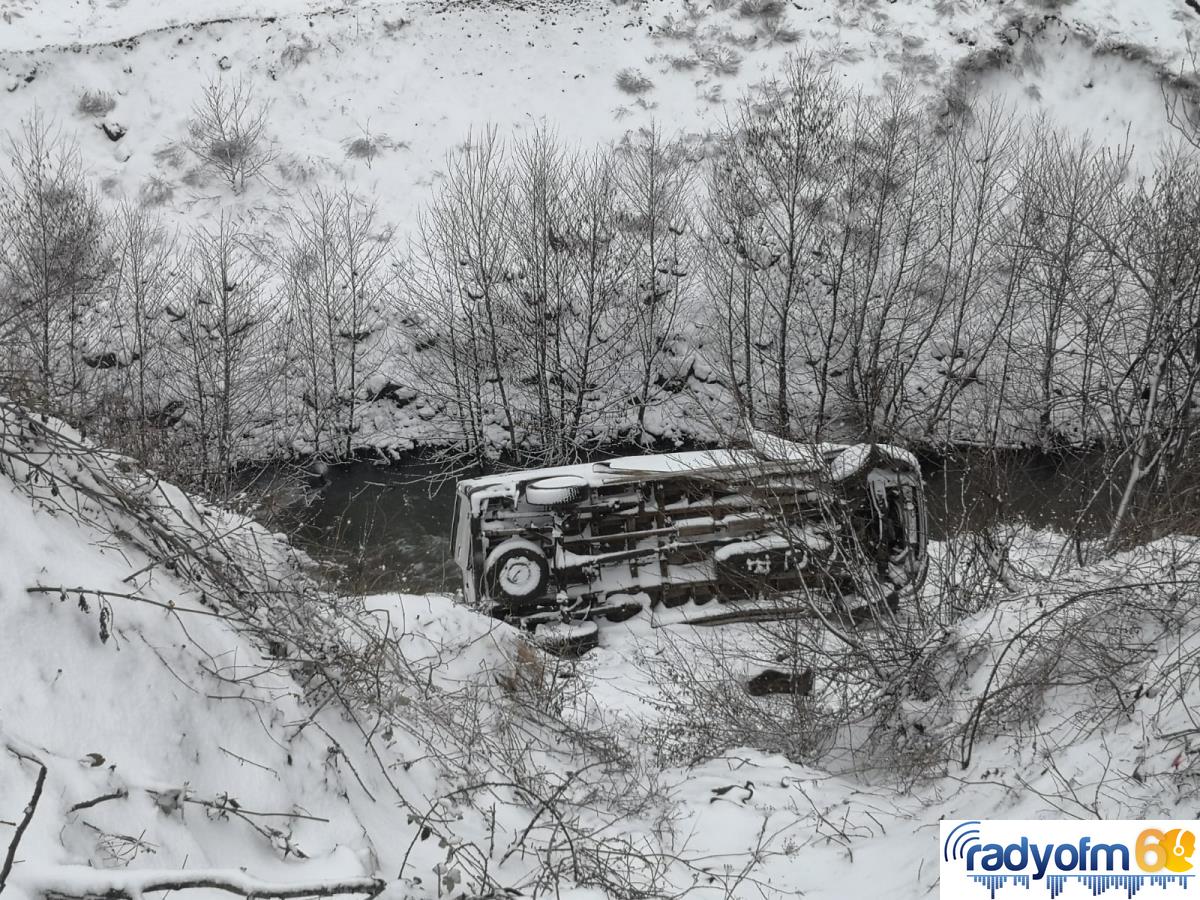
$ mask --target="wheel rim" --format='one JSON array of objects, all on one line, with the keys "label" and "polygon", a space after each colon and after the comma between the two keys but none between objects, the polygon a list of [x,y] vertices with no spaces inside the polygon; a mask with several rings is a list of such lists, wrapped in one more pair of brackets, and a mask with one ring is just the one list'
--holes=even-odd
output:
[{"label": "wheel rim", "polygon": [[537,589],[540,579],[540,571],[535,561],[525,556],[515,556],[504,563],[498,575],[498,583],[503,592],[512,596],[526,596]]}]

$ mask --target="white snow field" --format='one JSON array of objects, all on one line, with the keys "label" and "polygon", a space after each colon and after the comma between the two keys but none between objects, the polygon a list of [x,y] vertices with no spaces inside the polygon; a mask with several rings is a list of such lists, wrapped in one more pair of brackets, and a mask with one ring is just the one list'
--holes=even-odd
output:
[{"label": "white snow field", "polygon": [[[790,696],[745,698],[735,674],[764,641],[754,625],[711,630],[664,626],[647,615],[603,629],[602,646],[575,663],[544,655],[507,626],[477,615],[445,597],[383,596],[361,602],[318,594],[305,579],[305,560],[248,520],[189,499],[120,458],[98,455],[67,428],[37,421],[4,403],[0,470],[0,850],[16,843],[5,896],[166,896],[330,894],[398,898],[551,896],[586,900],[621,896],[920,898],[937,888],[938,820],[965,817],[1194,817],[1197,807],[1195,658],[1200,646],[1196,543],[1169,539],[1088,567],[1062,562],[1063,543],[1051,534],[1015,533],[1005,582],[987,606],[944,618],[929,639],[889,714],[864,686],[818,682],[822,699],[807,712],[868,707],[803,764],[737,743],[761,721],[799,722]],[[965,569],[940,545],[924,598],[876,638],[892,642],[947,609]],[[740,699],[740,721],[701,716],[688,687],[720,682]]]},{"label": "white snow field", "polygon": [[[446,154],[486,125],[508,132],[546,122],[570,143],[591,146],[653,122],[701,141],[744,87],[772,74],[787,53],[810,52],[855,85],[873,92],[895,77],[913,80],[935,103],[955,87],[984,93],[1107,143],[1125,139],[1152,153],[1168,134],[1158,80],[1178,74],[1187,59],[1188,38],[1200,19],[1182,0],[1147,5],[1133,0],[1076,0],[1049,10],[1037,2],[992,3],[976,0],[923,3],[824,0],[787,6],[782,33],[766,34],[734,4],[655,0],[618,4],[611,0],[318,3],[313,0],[255,0],[248,2],[1,0],[0,5],[0,78],[8,127],[37,108],[80,136],[89,165],[110,196],[135,198],[150,184],[174,189],[164,205],[185,221],[203,220],[234,203],[261,218],[264,229],[293,192],[313,183],[348,181],[379,201],[385,217],[407,231],[437,180]],[[178,151],[190,112],[206,83],[242,80],[273,105],[271,128],[282,155],[268,179],[236,200],[217,183],[199,183]],[[110,112],[93,117],[76,109],[83,92],[106,92],[116,103]],[[653,82],[646,92],[632,96],[616,87],[616,73],[630,67]],[[378,151],[371,159],[347,155],[349,142],[370,136]],[[106,120],[126,127],[126,137],[111,143],[99,126]]]}]

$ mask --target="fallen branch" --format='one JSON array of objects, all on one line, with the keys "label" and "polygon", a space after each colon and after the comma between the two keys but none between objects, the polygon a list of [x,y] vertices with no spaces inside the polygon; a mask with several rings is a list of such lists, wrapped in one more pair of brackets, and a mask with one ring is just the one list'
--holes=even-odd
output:
[{"label": "fallen branch", "polygon": [[[42,793],[47,773],[47,767],[38,761],[40,767],[32,796],[24,811],[23,816],[8,847],[3,864],[0,868],[0,894],[4,891],[8,878],[14,865],[18,846],[35,812]],[[22,754],[17,754],[24,759],[32,759]]]},{"label": "fallen branch", "polygon": [[118,598],[148,604],[175,613],[185,613],[224,619],[228,621],[243,622],[238,617],[210,610],[178,606],[172,602],[166,603],[135,594],[77,587],[67,588],[63,586],[40,586],[26,587],[26,592],[32,594],[54,594],[65,596],[85,594],[103,598]]},{"label": "fallen branch", "polygon": [[260,881],[238,870],[185,871],[179,870],[127,870],[107,872],[87,866],[73,865],[49,868],[33,887],[36,891],[48,897],[71,898],[102,898],[106,900],[135,900],[150,892],[202,889],[218,890],[260,900],[275,898],[325,897],[361,893],[369,900],[382,892],[386,884],[381,878],[361,877],[341,880],[292,883],[276,883]]},{"label": "fallen branch", "polygon": [[68,809],[68,813],[72,813],[93,807],[105,802],[127,798],[128,794],[126,790],[122,789],[116,791],[74,804]]},{"label": "fallen branch", "polygon": [[694,613],[673,617],[658,615],[651,619],[651,627],[656,629],[683,625],[694,626],[709,626],[739,623],[795,619],[816,618],[809,607],[796,606],[790,607],[771,607],[743,608],[714,613]]}]

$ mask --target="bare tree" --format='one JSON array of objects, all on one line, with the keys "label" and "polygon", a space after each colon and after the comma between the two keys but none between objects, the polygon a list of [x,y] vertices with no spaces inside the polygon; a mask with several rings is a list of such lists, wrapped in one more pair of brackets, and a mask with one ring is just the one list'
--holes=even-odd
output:
[{"label": "bare tree", "polygon": [[530,436],[548,457],[554,455],[560,437],[554,430],[557,409],[555,381],[561,382],[564,373],[554,363],[560,356],[565,297],[560,293],[565,277],[564,252],[567,240],[567,193],[572,176],[571,164],[558,141],[547,129],[540,128],[529,138],[515,144],[511,165],[510,230],[513,240],[508,264],[515,277],[502,292],[505,329],[510,345],[519,350],[510,358],[511,371],[520,391],[534,395],[522,411]]},{"label": "bare tree", "polygon": [[284,265],[294,343],[302,363],[307,437],[316,453],[323,452],[326,439],[335,455],[350,455],[359,425],[357,413],[360,396],[369,372],[364,359],[381,328],[383,307],[390,301],[393,278],[391,265],[392,231],[379,225],[376,208],[344,188],[334,193],[316,188],[293,215],[289,249]]},{"label": "bare tree", "polygon": [[617,167],[610,153],[600,152],[588,157],[563,148],[551,132],[540,130],[514,144],[510,233],[513,237],[511,267],[516,274],[504,294],[509,342],[519,349],[511,365],[521,390],[532,395],[521,411],[533,441],[528,450],[547,464],[572,460],[587,445],[609,438],[628,400],[621,367],[632,357],[625,345],[634,324],[622,293],[636,248],[618,233],[617,213],[620,196]]},{"label": "bare tree", "polygon": [[487,466],[490,455],[507,454],[548,464],[572,459],[585,448],[610,438],[626,407],[630,340],[636,318],[646,315],[626,299],[640,234],[635,238],[618,226],[623,196],[618,165],[604,150],[588,156],[565,149],[551,132],[540,130],[508,146],[492,132],[478,145],[470,144],[452,160],[451,175],[431,215],[424,221],[406,305],[407,320],[420,325],[422,352],[441,360],[433,372],[424,366],[418,381],[452,410],[474,465]]},{"label": "bare tree", "polygon": [[194,482],[217,494],[228,495],[233,485],[233,470],[251,447],[254,426],[272,418],[268,405],[279,371],[266,341],[271,311],[265,291],[268,272],[250,238],[233,219],[223,214],[215,228],[195,230],[188,245],[190,266],[186,273],[182,297],[174,311],[176,338],[170,345],[178,378],[173,386],[185,407],[186,423],[193,438],[191,449]]},{"label": "bare tree", "polygon": [[896,85],[880,100],[858,100],[853,107],[845,143],[831,176],[837,189],[829,202],[830,219],[823,244],[816,248],[818,280],[827,289],[810,308],[809,315],[819,321],[827,314],[827,306],[839,308],[842,322],[829,323],[830,334],[837,334],[835,347],[813,346],[808,352],[830,358],[832,350],[840,350],[844,368],[840,378],[821,368],[820,396],[835,396],[854,433],[865,439],[894,438],[906,424],[909,383],[930,341],[936,320],[922,288],[935,270],[935,197],[931,189],[936,179],[938,148],[926,117],[906,85]]},{"label": "bare tree", "polygon": [[81,359],[83,340],[81,329],[85,311],[95,302],[104,278],[106,263],[103,245],[105,222],[95,195],[85,177],[77,147],[36,111],[7,142],[11,172],[0,186],[0,214],[5,219],[8,238],[0,263],[10,300],[7,315],[12,371],[6,373],[11,389],[23,393],[43,407],[77,418],[83,412],[85,367]]},{"label": "bare tree", "polygon": [[[718,223],[719,267],[724,318],[741,339],[727,349],[730,369],[740,368],[737,379],[753,420],[787,436],[792,430],[797,363],[809,363],[817,369],[816,426],[818,433],[827,415],[829,375],[840,347],[835,330],[840,326],[840,296],[827,291],[838,282],[819,282],[816,262],[827,246],[823,231],[834,186],[834,164],[841,149],[844,126],[841,111],[847,98],[811,57],[792,57],[783,76],[769,82],[740,101],[725,132],[721,156],[710,178],[709,199]],[[803,316],[821,306],[820,318]]]},{"label": "bare tree", "polygon": [[504,373],[508,359],[502,304],[505,286],[521,276],[510,264],[512,238],[508,230],[511,178],[502,141],[493,129],[469,138],[464,146],[448,157],[446,177],[436,203],[423,219],[403,302],[403,313],[415,327],[422,352],[436,359],[436,369],[422,364],[412,351],[414,382],[444,405],[456,427],[451,440],[464,449],[468,464],[485,469],[496,454],[513,450],[522,443],[512,389]]},{"label": "bare tree", "polygon": [[[988,401],[979,389],[988,384],[986,366],[1008,329],[1022,284],[1025,219],[1009,215],[1009,202],[1020,134],[1007,109],[994,105],[975,111],[974,121],[951,129],[942,142],[937,175],[930,189],[938,199],[931,238],[936,251],[930,275],[921,286],[927,298],[926,317],[931,324],[930,339],[923,344],[940,365],[913,417],[919,422],[912,430],[916,439],[949,442],[986,433]],[[990,388],[1003,394],[1006,382],[1003,375]],[[956,402],[970,390],[974,396],[969,403]]]},{"label": "bare tree", "polygon": [[243,190],[247,180],[259,175],[273,162],[277,155],[268,131],[270,104],[257,98],[251,85],[243,80],[228,83],[218,80],[208,84],[192,110],[192,117],[188,123],[188,147],[202,163],[212,166],[236,193]]},{"label": "bare tree", "polygon": [[1144,177],[1122,194],[1105,245],[1120,269],[1122,320],[1115,364],[1107,374],[1107,407],[1114,423],[1109,443],[1116,455],[1114,466],[1125,473],[1107,544],[1114,549],[1135,517],[1138,492],[1152,485],[1164,490],[1161,499],[1169,503],[1177,478],[1193,466],[1197,430],[1197,386],[1200,381],[1200,262],[1193,249],[1200,238],[1200,170],[1192,156],[1176,151],[1165,154],[1153,176]]},{"label": "bare tree", "polygon": [[130,203],[123,204],[115,217],[112,241],[112,266],[107,309],[108,326],[115,332],[110,339],[113,347],[95,362],[119,373],[121,400],[113,423],[117,445],[133,450],[140,460],[151,461],[154,451],[154,426],[160,422],[167,401],[164,390],[166,354],[164,344],[169,338],[166,309],[178,293],[181,262],[176,254],[175,235],[165,227],[160,217]]},{"label": "bare tree", "polygon": [[686,304],[693,259],[694,230],[691,192],[694,168],[680,143],[666,140],[656,125],[626,139],[617,151],[621,206],[617,223],[633,243],[634,250],[626,299],[630,310],[635,402],[637,406],[637,442],[650,443],[655,437],[645,429],[652,400],[651,390],[656,372]]},{"label": "bare tree", "polygon": [[1013,402],[1037,409],[1037,436],[1046,446],[1061,440],[1078,442],[1087,438],[1091,368],[1113,352],[1103,328],[1097,329],[1109,304],[1097,303],[1097,298],[1112,296],[1114,280],[1112,260],[1100,236],[1109,226],[1123,165],[1084,141],[1073,141],[1041,124],[1031,136],[1015,193],[1018,202],[1027,205],[1029,260],[1024,276],[1026,290],[1021,305],[1026,343],[1036,354],[1026,362],[1036,385],[1036,393],[1015,392]]},{"label": "bare tree", "polygon": [[625,370],[630,362],[629,339],[639,320],[629,314],[630,305],[624,291],[635,263],[635,248],[621,238],[617,223],[621,195],[616,162],[610,153],[603,150],[575,159],[574,176],[568,190],[567,221],[563,236],[552,244],[565,257],[562,281],[558,291],[563,308],[562,325],[555,347],[554,362],[563,373],[556,383],[557,404],[556,427],[566,440],[557,453],[562,460],[587,446],[611,439],[613,423],[618,420],[629,399]]}]

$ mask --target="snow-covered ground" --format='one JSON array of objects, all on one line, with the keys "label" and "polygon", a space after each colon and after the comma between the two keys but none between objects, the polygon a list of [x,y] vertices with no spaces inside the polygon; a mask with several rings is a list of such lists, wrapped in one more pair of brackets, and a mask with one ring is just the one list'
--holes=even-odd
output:
[{"label": "snow-covered ground", "polygon": [[[1018,531],[1008,534],[1008,569],[991,602],[956,590],[969,570],[963,546],[938,545],[925,596],[887,629],[861,629],[857,639],[879,649],[921,634],[924,647],[890,706],[863,683],[834,684],[818,669],[815,700],[745,696],[735,675],[766,639],[756,625],[705,631],[645,615],[603,628],[602,646],[575,663],[545,655],[512,629],[441,597],[330,598],[301,589],[290,612],[271,603],[272,591],[305,584],[304,560],[256,525],[188,498],[117,458],[98,459],[71,433],[29,422],[5,406],[0,483],[0,848],[23,828],[8,884],[13,897],[179,886],[191,896],[217,895],[213,883],[247,894],[294,887],[392,897],[554,896],[598,900],[639,884],[653,896],[919,898],[936,888],[939,819],[967,817],[1192,817],[1196,800],[1193,710],[1200,699],[1194,664],[1200,641],[1196,542],[1169,539],[1103,562],[1078,565],[1056,535]],[[820,737],[799,762],[742,743],[763,720],[790,724]],[[268,589],[257,602],[221,594],[212,573]],[[859,710],[823,733],[822,713]],[[270,634],[289,635],[286,646],[262,644]],[[727,707],[696,707],[715,696],[729,699]]]},{"label": "snow-covered ground", "polygon": [[[652,122],[699,139],[723,117],[723,105],[748,85],[769,76],[787,53],[804,51],[833,66],[849,83],[876,92],[888,79],[908,78],[935,102],[955,86],[1000,97],[1023,110],[1044,110],[1058,125],[1090,132],[1102,143],[1129,139],[1151,152],[1167,133],[1158,81],[1185,66],[1189,35],[1200,19],[1182,0],[1149,5],[1127,0],[1076,0],[1048,14],[1040,4],[957,0],[951,3],[819,2],[787,5],[779,28],[769,33],[755,16],[674,0],[619,4],[604,0],[553,2],[403,2],[320,4],[312,0],[191,3],[132,0],[117,3],[5,0],[0,5],[0,75],[9,127],[36,107],[79,135],[90,168],[111,196],[137,198],[148,184],[174,189],[164,205],[186,223],[205,219],[233,203],[260,217],[264,230],[294,192],[315,182],[349,181],[362,193],[378,198],[385,218],[407,231],[438,180],[446,154],[486,124],[508,133],[545,121],[569,142],[590,147]],[[185,138],[187,118],[207,82],[245,80],[272,108],[271,129],[282,156],[268,180],[237,201],[215,184],[199,182],[172,148]],[[116,103],[109,113],[91,117],[76,108],[83,92],[107,92]],[[638,96],[621,92],[614,79],[626,67],[643,72],[654,86]],[[379,152],[372,160],[347,156],[349,142],[371,136]],[[104,121],[120,123],[128,132],[115,144],[98,127]]]}]

